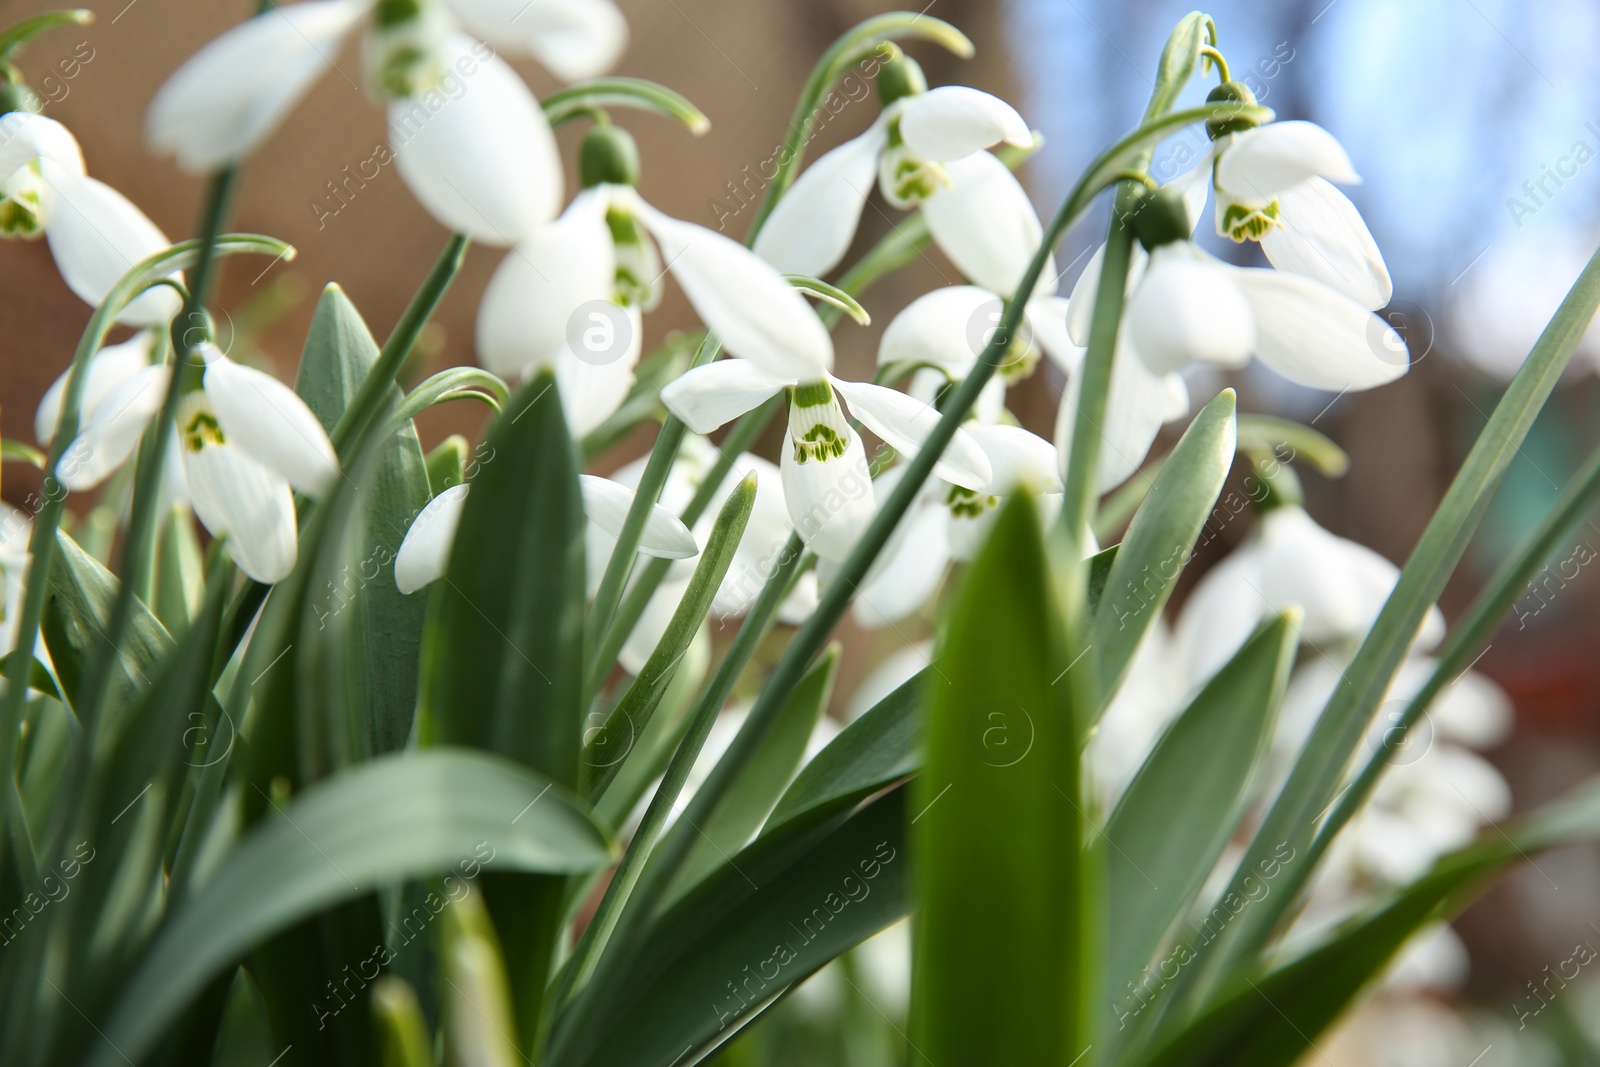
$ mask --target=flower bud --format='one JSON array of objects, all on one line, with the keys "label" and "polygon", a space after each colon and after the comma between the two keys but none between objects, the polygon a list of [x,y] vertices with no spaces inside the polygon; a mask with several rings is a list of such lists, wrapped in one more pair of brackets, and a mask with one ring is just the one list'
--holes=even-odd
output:
[{"label": "flower bud", "polygon": [[1192,226],[1181,194],[1170,185],[1155,190],[1141,189],[1133,194],[1128,217],[1132,228],[1146,249],[1153,251],[1156,247],[1191,238]]},{"label": "flower bud", "polygon": [[626,130],[609,124],[600,124],[593,127],[585,137],[580,148],[579,168],[582,185],[587,188],[602,184],[634,186],[638,182],[640,170],[639,154],[634,139]]},{"label": "flower bud", "polygon": [[[1232,102],[1242,107],[1257,105],[1257,98],[1244,82],[1230,81],[1219,85],[1208,94],[1207,103]],[[1226,135],[1254,128],[1259,124],[1253,120],[1239,115],[1209,119],[1205,125],[1211,140],[1216,140]]]},{"label": "flower bud", "polygon": [[924,93],[927,89],[927,81],[919,63],[908,57],[901,54],[883,64],[876,77],[877,90],[881,105],[886,107],[905,97]]}]

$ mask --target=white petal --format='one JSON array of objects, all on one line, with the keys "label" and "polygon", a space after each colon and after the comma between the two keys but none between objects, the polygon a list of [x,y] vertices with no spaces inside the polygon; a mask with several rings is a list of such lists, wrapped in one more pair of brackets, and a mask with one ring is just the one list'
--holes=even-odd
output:
[{"label": "white petal", "polygon": [[1404,341],[1386,322],[1346,295],[1301,275],[1262,268],[1234,268],[1234,279],[1254,311],[1257,335],[1256,355],[1270,367],[1300,384],[1331,391],[1368,389],[1394,380],[1405,373],[1410,363]]},{"label": "white petal", "polygon": [[999,320],[1003,302],[994,292],[975,286],[950,286],[928,292],[904,308],[885,329],[878,348],[878,366],[928,363],[941,367],[953,378],[963,378],[969,373]]},{"label": "white petal", "polygon": [[733,358],[716,361],[690,370],[661,389],[661,400],[669,410],[697,433],[706,434],[753,409],[795,381],[775,377],[749,360]]},{"label": "white petal", "polygon": [[[1093,321],[1094,306],[1104,259],[1105,247],[1103,243],[1090,258],[1083,271],[1075,282],[1069,298],[1067,321],[1069,335],[1073,343],[1080,346],[1087,346]],[[1147,255],[1142,246],[1136,242],[1132,250],[1126,290],[1130,292],[1139,285],[1147,266]]]},{"label": "white petal", "polygon": [[635,626],[619,652],[618,662],[629,674],[640,675],[668,628],[672,619],[688,588],[688,582],[666,580],[659,585],[648,601]]},{"label": "white petal", "polygon": [[[171,246],[167,238],[134,204],[111,187],[95,179],[76,175],[48,162],[41,169],[56,201],[45,231],[55,262],[69,288],[87,303],[98,306],[121,277],[142,260]],[[158,287],[136,298],[117,316],[120,323],[143,326],[164,324],[179,312],[182,300],[172,288]]]},{"label": "white petal", "polygon": [[1031,147],[1034,139],[1028,124],[1012,106],[989,93],[963,86],[941,86],[904,100],[900,117],[900,131],[907,147],[922,159],[944,163],[958,160],[1002,141],[1020,147]]},{"label": "white petal", "polygon": [[395,558],[395,580],[400,593],[410,594],[441,577],[445,572],[470,485],[464,483],[446,489],[433,498],[420,512],[407,531]]},{"label": "white petal", "polygon": [[806,545],[822,559],[837,562],[846,558],[875,514],[874,491],[864,449],[858,435],[851,433],[844,455],[833,459],[796,463],[792,438],[785,432],[780,463],[785,498],[791,519]]},{"label": "white petal", "polygon": [[[941,418],[937,409],[898,390],[868,383],[849,382],[835,378],[831,382],[856,418],[886,443],[908,457],[916,455]],[[965,430],[959,428],[934,467],[934,473],[945,480],[972,490],[986,489],[991,479],[990,463],[983,451]]]},{"label": "white petal", "polygon": [[568,82],[595,77],[613,67],[628,42],[627,25],[622,12],[609,0],[446,0],[465,25],[484,40],[507,51],[532,55],[561,79]]},{"label": "white petal", "polygon": [[1036,494],[1062,493],[1057,450],[1054,445],[1035,434],[1020,427],[1002,424],[982,425],[969,425],[965,430],[981,448],[990,462],[992,479],[987,491],[992,495],[1006,496],[1025,486]]},{"label": "white petal", "polygon": [[[595,526],[614,537],[620,533],[635,496],[633,491],[609,479],[581,474],[580,481],[583,491],[586,514]],[[689,558],[698,554],[699,549],[691,533],[676,516],[659,505],[653,505],[640,540],[639,551],[648,556],[671,559]]]},{"label": "white petal", "polygon": [[[1014,292],[1041,241],[1042,227],[1028,196],[1006,165],[990,153],[979,152],[945,165],[952,184],[935,192],[923,203],[923,213],[934,240],[966,278],[977,285],[1007,296]],[[1058,281],[1053,259],[1047,260],[1036,291],[1052,293]]]},{"label": "white petal", "polygon": [[745,531],[730,567],[714,598],[712,612],[720,617],[744,614],[751,606],[780,560],[793,530],[784,496],[781,473],[777,466],[757,456],[744,454],[737,459],[718,499],[714,500],[702,522],[712,522],[726,495],[739,480],[751,472],[757,476],[757,494]]},{"label": "white petal", "polygon": [[1358,638],[1371,626],[1398,578],[1398,567],[1373,550],[1328,532],[1298,506],[1272,509],[1261,519],[1259,556],[1261,573],[1259,591],[1274,609],[1297,603],[1305,612],[1302,629],[1306,640],[1315,643]]},{"label": "white petal", "polygon": [[611,361],[597,362],[576,356],[569,350],[563,351],[555,365],[555,374],[568,431],[575,439],[583,437],[604,423],[622,406],[635,382],[634,372],[642,347],[642,329],[637,308],[623,309],[632,328],[630,348]]},{"label": "white petal", "polygon": [[279,474],[298,490],[316,499],[325,495],[339,473],[338,460],[326,431],[307,405],[292,389],[269,374],[242,365],[224,356],[211,360],[204,373],[204,390],[227,442]]},{"label": "white petal", "polygon": [[698,314],[730,354],[752,361],[772,375],[798,380],[814,380],[833,367],[833,347],[825,327],[803,298],[772,266],[736,241],[698,225],[674,220],[636,199],[636,211],[660,245],[661,254]]},{"label": "white petal", "polygon": [[392,102],[389,107],[389,134],[399,171],[420,202],[444,226],[488,245],[507,246],[528,238],[537,226],[554,218],[562,200],[563,176],[554,137],[542,110],[521,77],[503,60],[465,34],[453,34],[440,46],[440,61],[457,70],[463,62],[478,64],[473,74],[461,81],[462,91],[450,97],[439,90]]},{"label": "white petal", "polygon": [[753,247],[756,254],[782,272],[822,277],[838,265],[852,242],[876,174],[877,159],[885,142],[885,124],[881,119],[861,135],[824,154],[808,167],[782,196],[760,230]]},{"label": "white petal", "polygon": [[1281,192],[1316,175],[1341,184],[1356,183],[1360,181],[1346,152],[1335,138],[1322,127],[1308,121],[1286,121],[1273,123],[1234,135],[1219,153],[1215,175],[1218,187],[1237,196],[1254,200],[1269,200]]},{"label": "white petal", "polygon": [[588,189],[552,224],[536,228],[506,255],[492,277],[479,308],[476,329],[477,356],[484,366],[504,378],[519,378],[537,366],[551,365],[566,346],[575,328],[581,330],[584,305],[610,301],[615,283],[614,245],[605,220],[605,199]]},{"label": "white petal", "polygon": [[[110,392],[131,379],[150,366],[150,357],[155,339],[152,331],[141,331],[125,342],[101,348],[91,359],[80,407],[80,426],[92,418],[95,410]],[[47,446],[54,438],[59,421],[62,401],[71,371],[70,366],[47,390],[36,411],[35,430],[37,441]]]},{"label": "white petal", "polygon": [[33,113],[14,111],[0,115],[0,183],[4,182],[14,171],[36,159],[50,160],[69,173],[81,176],[86,172],[80,148],[71,133],[57,121]]},{"label": "white petal", "polygon": [[78,436],[65,451],[57,467],[57,475],[68,488],[75,491],[92,488],[125,462],[138,444],[146,426],[163,404],[170,379],[170,366],[156,365],[147,368],[110,391],[98,405]]},{"label": "white petal", "polygon": [[1158,247],[1151,255],[1149,266],[1128,304],[1126,322],[1136,350],[1154,373],[1177,372],[1195,361],[1227,367],[1238,367],[1247,362],[1256,340],[1253,311],[1234,281],[1234,271],[1203,253],[1185,240]]},{"label": "white petal", "polygon": [[1319,176],[1279,192],[1280,222],[1261,238],[1262,249],[1275,267],[1312,277],[1344,293],[1371,310],[1385,307],[1393,296],[1392,282],[1379,249],[1359,212],[1343,193]]},{"label": "white petal", "polygon": [[368,0],[315,0],[276,7],[224,32],[184,63],[158,90],[147,114],[146,135],[152,150],[175,155],[181,167],[192,172],[209,171],[244,158],[264,141],[334,60],[344,37],[371,6]]},{"label": "white petal", "polygon": [[1205,216],[1204,210],[1211,188],[1215,156],[1214,145],[1195,166],[1167,183],[1168,187],[1177,190],[1182,199],[1190,224],[1191,237]]},{"label": "white petal", "polygon": [[916,614],[940,588],[952,557],[948,539],[949,513],[939,498],[928,498],[910,512],[897,528],[880,557],[886,560],[857,591],[852,612],[862,626],[874,629],[896,624]]},{"label": "white petal", "polygon": [[294,567],[297,554],[297,528],[292,492],[286,479],[233,446],[209,444],[198,451],[182,449],[185,474],[194,511],[214,536],[227,536],[226,549],[243,572],[255,581],[271,585],[286,578]]},{"label": "white petal", "polygon": [[1073,373],[1081,360],[1084,350],[1072,340],[1068,322],[1070,311],[1070,299],[1058,296],[1035,297],[1024,309],[1024,321],[1033,342],[1065,373]]}]

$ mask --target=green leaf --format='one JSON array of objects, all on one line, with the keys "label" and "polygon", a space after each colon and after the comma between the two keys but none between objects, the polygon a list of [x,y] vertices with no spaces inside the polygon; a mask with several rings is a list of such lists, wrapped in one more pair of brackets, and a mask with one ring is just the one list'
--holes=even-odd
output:
[{"label": "green leaf", "polygon": [[667,891],[666,900],[674,901],[744,846],[765,821],[799,765],[815,727],[829,701],[839,662],[838,644],[830,647],[789,695],[789,699],[751,760],[746,762],[707,822],[700,825],[699,840],[682,865],[674,888]]},{"label": "green leaf", "polygon": [[1115,902],[1115,921],[1107,928],[1106,991],[1117,1025],[1104,1027],[1111,1033],[1123,1033],[1128,1013],[1139,1014],[1145,1003],[1125,991],[1143,983],[1142,970],[1150,963],[1169,928],[1198,892],[1232,836],[1256,774],[1270,744],[1296,646],[1297,629],[1289,615],[1279,615],[1264,625],[1199,692],[1159,741],[1118,804],[1106,828],[1107,899]]},{"label": "green leaf", "polygon": [[1380,976],[1403,945],[1421,927],[1459,912],[1504,868],[1543,850],[1600,840],[1600,783],[1592,781],[1568,797],[1508,826],[1488,831],[1477,843],[1441,859],[1427,875],[1396,894],[1386,905],[1351,923],[1299,958],[1270,972],[1241,975],[1203,1014],[1138,1063],[1153,1067],[1290,1067],[1370,982]]},{"label": "green leaf", "polygon": [[913,676],[846,727],[803,768],[775,806],[762,835],[770,834],[796,818],[835,814],[920,769],[922,763],[919,748],[922,703],[928,684],[928,668]]},{"label": "green leaf", "polygon": [[[585,580],[585,518],[576,451],[567,430],[552,374],[534,376],[489,428],[443,579],[433,584],[423,650],[420,738],[423,744],[454,744],[489,750],[537,770],[558,785],[575,791],[579,781]],[[562,880],[497,874],[485,880],[485,898],[505,949],[520,1032],[530,1042],[541,1032],[540,1011],[562,912]]]},{"label": "green leaf", "polygon": [[130,981],[89,1062],[109,1067],[145,1053],[196,992],[252,946],[318,912],[369,893],[380,886],[457,867],[571,873],[607,864],[613,855],[605,836],[567,792],[542,776],[488,754],[448,749],[389,755],[350,769],[317,785],[265,820],[229,854],[207,884],[168,922]]},{"label": "green leaf", "polygon": [[[363,753],[382,753],[403,747],[409,736],[418,693],[417,665],[427,598],[401,594],[395,585],[393,561],[410,523],[431,497],[424,457],[414,428],[407,424],[385,441],[361,482],[362,498],[357,510],[361,530],[350,530],[338,574],[323,576],[332,586],[313,587],[308,607],[318,617],[319,632],[329,616],[351,612],[339,629],[347,645],[337,652],[353,679],[352,705],[358,716]],[[357,394],[380,352],[359,314],[338,286],[329,284],[319,302],[301,358],[296,388],[326,429],[331,431]],[[400,400],[399,388],[392,386],[378,410],[378,419],[386,418]]]},{"label": "green leaf", "polygon": [[1113,545],[1097,553],[1088,560],[1088,572],[1086,581],[1085,596],[1086,612],[1092,617],[1103,597],[1120,545]]},{"label": "green leaf", "polygon": [[550,1067],[663,1067],[699,1061],[709,1049],[725,1041],[792,984],[903,916],[908,903],[905,787],[877,799],[847,819],[820,825],[795,823],[760,838],[703,881],[656,922],[630,963],[627,978],[607,1007],[608,1017],[627,1022],[602,1028],[592,1046],[550,1063]]},{"label": "green leaf", "polygon": [[43,631],[53,664],[69,704],[75,703],[89,660],[109,657],[117,667],[112,683],[112,709],[126,709],[149,684],[174,646],[171,636],[142,602],[135,600],[127,636],[119,649],[108,648],[103,632],[121,585],[117,578],[64,533],[57,533],[57,550],[49,576]]},{"label": "green leaf", "polygon": [[154,613],[174,638],[181,638],[204,596],[204,561],[192,514],[187,506],[174,506],[160,523],[152,580]]},{"label": "green leaf", "polygon": [[1085,921],[1083,817],[1080,812],[1079,750],[1067,686],[1053,686],[1069,666],[1066,642],[1032,500],[1025,493],[1008,504],[961,584],[936,661],[947,684],[932,687],[928,696],[925,770],[913,783],[912,847],[917,858],[912,1042],[930,1062],[942,1065],[1070,1063],[1084,1051],[1079,978]]},{"label": "green leaf", "polygon": [[1191,12],[1179,21],[1169,36],[1158,63],[1155,81],[1146,116],[1151,117],[1170,109],[1191,77],[1199,59],[1202,45],[1209,43],[1215,32],[1209,17],[1200,12]]},{"label": "green leaf", "polygon": [[1212,511],[1234,458],[1236,396],[1230,388],[1219,393],[1195,418],[1162,467],[1148,496],[1135,514],[1113,562],[1093,620],[1093,641],[1099,665],[1098,675],[1104,700],[1116,691],[1134,653],[1151,623],[1158,618],[1192,553],[1199,534]]}]

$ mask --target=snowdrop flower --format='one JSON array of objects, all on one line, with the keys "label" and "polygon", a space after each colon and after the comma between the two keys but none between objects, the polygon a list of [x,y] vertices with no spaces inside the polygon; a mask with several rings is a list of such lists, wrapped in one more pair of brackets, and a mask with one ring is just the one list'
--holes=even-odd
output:
[{"label": "snowdrop flower", "polygon": [[772,375],[809,379],[829,371],[834,353],[826,330],[800,294],[777,271],[736,241],[697,225],[670,218],[649,205],[633,188],[638,176],[637,153],[631,137],[616,127],[598,126],[585,140],[582,155],[585,188],[558,220],[521,243],[501,262],[484,296],[476,326],[479,357],[486,367],[508,378],[523,377],[542,367],[554,367],[570,428],[581,436],[615,412],[629,391],[640,350],[640,313],[655,308],[662,296],[663,260],[708,328],[729,352]]},{"label": "snowdrop flower", "polygon": [[[471,483],[465,483],[443,490],[425,506],[409,528],[395,557],[396,585],[402,593],[411,594],[444,575]],[[589,523],[615,535],[620,532],[634,496],[633,491],[608,479],[580,474],[579,479]],[[689,558],[699,552],[691,532],[667,510],[656,504],[646,523],[638,549],[642,554],[671,559]]]},{"label": "snowdrop flower", "polygon": [[[870,629],[894,624],[915,614],[937,591],[951,562],[970,562],[983,543],[1003,501],[1022,488],[1057,499],[1062,490],[1054,446],[1020,427],[1000,424],[967,423],[963,431],[976,443],[988,460],[992,478],[984,489],[976,490],[938,478],[930,478],[860,588],[853,609],[857,621]],[[883,473],[876,488],[887,495],[904,472],[901,466]],[[1039,516],[1048,521],[1055,509],[1042,503]]]},{"label": "snowdrop flower", "polygon": [[[293,491],[315,498],[325,495],[338,475],[338,460],[322,424],[293,390],[269,374],[236,363],[208,343],[199,350],[206,363],[201,385],[180,400],[175,430],[187,494],[194,511],[214,537],[226,537],[229,554],[250,578],[271,585],[291,572],[297,556],[297,530]],[[149,421],[162,406],[173,372],[169,364],[149,365],[108,391],[90,412],[76,440],[66,449],[56,473],[71,491],[93,488],[131,456]]]},{"label": "snowdrop flower", "polygon": [[[728,569],[712,600],[711,614],[720,620],[746,613],[778,562],[793,530],[783,498],[780,472],[775,465],[755,455],[739,455],[692,531],[697,543],[705,543],[727,498],[745,476],[755,475],[757,488],[751,514]],[[690,584],[695,567],[685,559],[673,564],[654,593],[620,653],[619,661],[628,672],[638,674],[659,642]],[[659,505],[672,515],[681,513],[711,472],[719,457],[718,449],[702,437],[686,436],[660,495]],[[593,524],[588,528],[587,551],[590,596],[597,590],[616,543],[613,532]],[[799,583],[778,608],[779,621],[794,625],[806,618],[815,605],[815,583]],[[636,487],[649,457],[643,457],[615,471],[611,479],[632,490]]]},{"label": "snowdrop flower", "polygon": [[[1300,637],[1315,646],[1360,640],[1370,628],[1398,579],[1398,568],[1375,551],[1326,531],[1297,504],[1282,504],[1265,511],[1244,544],[1202,578],[1183,607],[1175,629],[1179,656],[1192,686],[1197,687],[1222,667],[1264,619],[1293,603],[1303,609]],[[1434,646],[1444,635],[1444,619],[1436,607],[1430,609],[1416,639],[1419,650]]]},{"label": "snowdrop flower", "polygon": [[485,39],[550,60],[561,76],[582,77],[597,73],[614,59],[625,39],[625,27],[608,0],[310,0],[274,7],[220,35],[178,69],[154,96],[147,120],[147,138],[156,151],[173,154],[184,169],[201,173],[240,161],[264,142],[329,66],[346,38],[361,22],[371,20],[362,47],[367,79],[374,96],[386,102],[393,155],[401,175],[427,210],[445,226],[487,244],[510,245],[553,217],[561,201],[562,173],[553,135],[538,103],[516,72],[487,45],[457,28],[457,19]]},{"label": "snowdrop flower", "polygon": [[1020,247],[1023,266],[1039,243],[1040,224],[1025,194],[1007,167],[985,149],[1001,142],[1029,148],[1035,141],[1027,124],[1009,104],[978,90],[954,85],[928,90],[919,65],[900,56],[884,65],[876,78],[883,110],[867,132],[822,156],[796,180],[767,219],[753,247],[757,253],[783,271],[821,277],[833,269],[847,252],[875,178],[886,200],[902,210],[922,206],[934,239],[969,280],[998,292],[1011,293],[1022,271],[1012,271]]},{"label": "snowdrop flower", "polygon": [[[72,134],[57,121],[26,112],[0,114],[0,236],[33,239],[43,234],[66,284],[83,301],[96,307],[121,277],[140,261],[171,246],[167,238],[135,205],[109,186],[87,175],[82,153]],[[169,287],[157,287],[138,296],[118,315],[118,322],[142,326],[164,325],[181,307],[179,295]]]},{"label": "snowdrop flower", "polygon": [[[92,422],[96,410],[110,394],[151,366],[157,336],[153,330],[141,330],[128,340],[118,344],[104,346],[94,354],[87,366],[87,377],[80,405],[80,425]],[[54,438],[59,424],[62,403],[71,370],[69,366],[47,389],[36,410],[35,435],[38,442],[47,447]]]},{"label": "snowdrop flower", "polygon": [[[21,612],[24,581],[31,559],[28,548],[31,531],[31,521],[22,511],[0,502],[0,652],[9,652],[14,649],[17,639],[17,627]],[[39,648],[44,649],[42,634],[38,641]],[[47,653],[42,656],[48,661]]]},{"label": "snowdrop flower", "polygon": [[[1307,121],[1274,122],[1257,127],[1244,120],[1225,120],[1213,127],[1214,147],[1197,171],[1211,176],[1216,198],[1216,233],[1235,241],[1256,240],[1274,267],[1323,282],[1371,310],[1385,307],[1392,296],[1392,283],[1380,251],[1358,210],[1333,184],[1356,184],[1361,181],[1342,145],[1324,128]],[[1230,98],[1254,105],[1254,95],[1240,83],[1227,83],[1212,93],[1212,99]]]},{"label": "snowdrop flower", "polygon": [[[841,397],[861,423],[902,454],[914,455],[940,418],[936,409],[904,393],[869,383],[848,382],[828,374],[804,377],[776,374],[748,359],[730,358],[692,369],[661,390],[662,402],[694,431],[705,435],[787,389],[789,396],[789,412],[780,465],[785,501],[796,530],[821,560],[842,563],[875,513],[873,488],[865,449],[841,408]],[[966,430],[959,430],[933,471],[938,477],[965,489],[976,491],[987,488],[992,471],[987,456]]]}]

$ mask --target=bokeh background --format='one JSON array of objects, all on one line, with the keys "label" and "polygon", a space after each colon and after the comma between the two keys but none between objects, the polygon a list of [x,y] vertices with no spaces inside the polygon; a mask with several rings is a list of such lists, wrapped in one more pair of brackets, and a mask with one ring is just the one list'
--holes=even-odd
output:
[{"label": "bokeh background", "polygon": [[[1600,6],[1589,0],[1411,0],[1286,0],[1272,3],[1220,0],[1210,6],[1234,70],[1278,116],[1322,122],[1343,141],[1366,182],[1350,191],[1383,248],[1396,283],[1389,317],[1408,339],[1416,365],[1398,384],[1344,397],[1304,390],[1255,367],[1240,381],[1244,407],[1309,421],[1350,451],[1353,470],[1336,483],[1305,472],[1310,509],[1322,524],[1402,562],[1499,393],[1600,237],[1600,81],[1592,58],[1600,35]],[[417,205],[389,167],[370,180],[346,180],[385,142],[381,111],[363,92],[359,58],[352,46],[242,173],[233,227],[284,237],[300,250],[293,264],[227,263],[219,295],[225,337],[289,378],[319,289],[330,280],[342,285],[382,338],[447,236]],[[782,140],[794,98],[813,60],[844,28],[893,5],[867,0],[622,0],[633,38],[620,70],[679,88],[712,117],[712,132],[696,140],[663,118],[626,116],[643,152],[642,193],[668,213],[742,236],[749,219],[734,192]],[[1189,4],[1170,0],[932,0],[927,11],[962,27],[979,47],[971,62],[914,46],[933,83],[969,83],[1011,99],[1047,140],[1022,173],[1044,215],[1096,150],[1127,129],[1142,109],[1162,40]],[[143,110],[162,79],[201,44],[254,10],[253,0],[89,0],[97,23],[44,37],[20,64],[48,106],[82,141],[91,173],[121,189],[176,239],[191,233],[201,184],[143,150]],[[1600,587],[1585,568],[1576,578],[1539,581],[1477,666],[1512,695],[1519,726],[1491,757],[1510,779],[1518,808],[1532,807],[1600,767]],[[1519,870],[1457,924],[1474,955],[1469,1001],[1510,1020],[1513,1002],[1578,943],[1600,946],[1600,858],[1577,851]],[[1596,441],[1598,345],[1588,343],[1527,443],[1442,606],[1458,614],[1497,557],[1529,531]],[[89,312],[62,284],[42,243],[0,245],[0,413],[6,437],[30,438],[33,407],[66,364]],[[427,339],[428,369],[472,361],[475,307],[501,251],[475,247]],[[882,325],[914,295],[960,279],[934,249],[865,299],[876,324],[839,335],[845,368],[869,366]],[[1048,437],[1063,383],[1044,367],[1016,414]],[[850,633],[847,686],[907,635]],[[819,151],[861,132],[877,113],[870,97],[831,118],[815,143]],[[1065,291],[1104,230],[1097,217],[1071,232],[1059,257]],[[423,443],[478,429],[479,412],[462,404],[426,415]],[[672,291],[648,324],[647,346],[695,322]],[[865,215],[859,246],[875,241],[894,223],[876,197]],[[36,484],[24,466],[6,467],[4,497],[19,503]],[[1584,523],[1561,557],[1600,550],[1600,525]],[[3,0],[0,24],[52,6],[35,0]],[[649,436],[622,444],[603,469],[640,454]],[[540,95],[557,86],[539,67],[519,67]],[[1256,251],[1218,243],[1217,253],[1249,259]],[[560,135],[569,160],[580,130]],[[1222,381],[1193,382],[1199,397]],[[1157,162],[1184,157],[1176,143]]]}]

